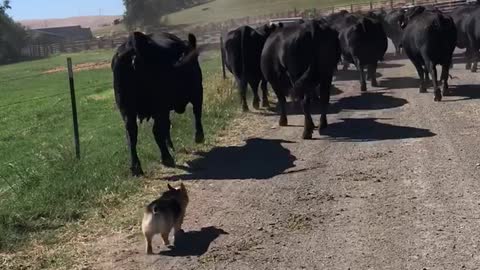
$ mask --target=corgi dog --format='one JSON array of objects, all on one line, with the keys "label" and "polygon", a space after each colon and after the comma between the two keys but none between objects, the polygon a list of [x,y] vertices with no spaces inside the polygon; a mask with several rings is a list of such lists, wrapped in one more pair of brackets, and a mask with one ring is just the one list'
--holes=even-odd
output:
[{"label": "corgi dog", "polygon": [[144,214],[142,222],[142,231],[146,241],[146,254],[153,254],[152,241],[153,237],[157,234],[161,234],[163,241],[166,246],[170,246],[169,238],[169,234],[173,227],[174,230],[174,238],[179,233],[183,232],[181,228],[184,218],[186,212],[186,208],[189,201],[188,195],[186,187],[182,183],[179,188],[174,188],[168,184],[168,190],[163,193],[160,197],[146,206],[144,210]]}]

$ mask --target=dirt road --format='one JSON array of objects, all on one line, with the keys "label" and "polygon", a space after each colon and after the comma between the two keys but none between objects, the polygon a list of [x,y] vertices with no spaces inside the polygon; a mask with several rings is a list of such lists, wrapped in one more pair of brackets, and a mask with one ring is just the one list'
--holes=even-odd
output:
[{"label": "dirt road", "polygon": [[462,65],[456,65],[452,73],[456,78],[451,81],[454,96],[446,97],[442,103],[434,103],[431,88],[428,94],[418,94],[418,85],[413,67],[407,60],[387,61],[379,71],[381,87],[372,89],[366,94],[360,94],[356,73],[350,72],[337,79],[336,85],[341,92],[334,96],[329,130],[322,136],[314,134],[314,140],[306,141],[300,140],[304,118],[294,111],[289,119],[291,127],[277,128],[278,116],[261,116],[267,128],[240,146],[222,147],[205,154],[191,164],[192,171],[178,178],[184,180],[190,188],[191,201],[185,223],[186,235],[179,240],[179,249],[170,251],[160,245],[160,239],[156,240],[156,250],[161,251],[161,255],[147,256],[143,254],[143,240],[139,234],[132,237],[117,237],[111,241],[112,249],[106,253],[99,268],[112,269],[412,269],[478,269],[480,264],[480,102],[479,75],[465,72]]}]

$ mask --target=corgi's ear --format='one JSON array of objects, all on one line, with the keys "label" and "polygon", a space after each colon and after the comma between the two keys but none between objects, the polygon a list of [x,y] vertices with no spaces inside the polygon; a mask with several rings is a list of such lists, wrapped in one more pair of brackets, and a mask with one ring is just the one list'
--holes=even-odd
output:
[{"label": "corgi's ear", "polygon": [[167,184],[168,189],[172,191],[176,191],[175,187],[174,189],[170,184]]},{"label": "corgi's ear", "polygon": [[181,182],[180,189],[182,191],[186,191],[186,188],[184,184],[182,183]]}]

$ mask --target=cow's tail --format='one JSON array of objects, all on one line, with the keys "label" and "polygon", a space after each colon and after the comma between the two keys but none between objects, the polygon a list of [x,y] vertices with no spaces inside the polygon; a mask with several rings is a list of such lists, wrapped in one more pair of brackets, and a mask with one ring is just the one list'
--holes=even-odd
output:
[{"label": "cow's tail", "polygon": [[240,32],[241,38],[240,46],[241,62],[241,75],[240,79],[243,81],[242,84],[246,79],[246,62],[245,43],[245,37],[246,27],[243,27]]},{"label": "cow's tail", "polygon": [[[317,70],[318,61],[317,50],[312,50],[314,51],[314,55],[312,55],[311,59],[310,64],[307,69],[301,76],[298,80],[296,80],[293,86],[293,94],[297,97],[303,98],[305,89],[310,86],[311,80],[318,74],[315,74]],[[318,39],[318,26],[315,22],[311,24],[312,28],[311,31],[312,37],[311,37],[314,42],[317,37]]]}]

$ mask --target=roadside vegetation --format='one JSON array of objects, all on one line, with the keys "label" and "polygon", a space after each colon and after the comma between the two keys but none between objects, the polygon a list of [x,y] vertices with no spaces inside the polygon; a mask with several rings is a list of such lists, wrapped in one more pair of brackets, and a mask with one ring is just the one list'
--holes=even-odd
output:
[{"label": "roadside vegetation", "polygon": [[[56,230],[69,223],[85,219],[100,207],[114,208],[117,203],[142,190],[141,179],[130,178],[127,151],[123,124],[114,103],[111,72],[108,64],[113,51],[105,50],[57,56],[47,59],[4,66],[0,67],[0,77],[2,97],[0,101],[0,147],[1,151],[0,160],[0,252],[11,252],[21,249],[33,239],[49,242],[53,241]],[[206,145],[195,145],[191,108],[185,115],[173,115],[173,126],[172,136],[176,149],[176,161],[181,164],[196,150],[207,150],[217,132],[225,128],[237,112],[236,99],[231,90],[231,82],[222,80],[218,54],[203,55],[202,64],[205,90],[204,123],[207,140]],[[71,108],[67,76],[63,69],[68,55],[80,69],[75,74],[81,146],[81,161],[75,158],[73,139]],[[140,126],[139,143],[139,154],[144,162],[146,173],[164,169],[160,166],[160,154],[151,134],[151,123],[144,123]],[[104,197],[110,198],[105,202]]]}]

